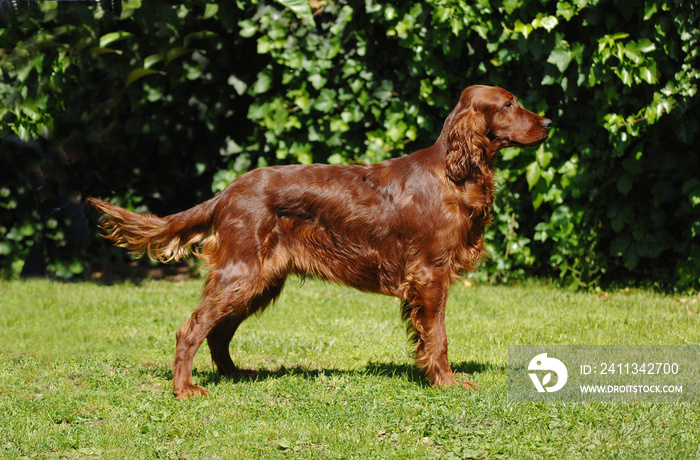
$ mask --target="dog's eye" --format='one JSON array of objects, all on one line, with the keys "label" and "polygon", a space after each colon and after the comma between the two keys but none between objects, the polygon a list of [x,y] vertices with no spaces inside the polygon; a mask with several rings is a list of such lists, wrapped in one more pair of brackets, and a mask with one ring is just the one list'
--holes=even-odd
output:
[{"label": "dog's eye", "polygon": [[513,102],[511,101],[509,101],[505,106],[505,108],[511,108],[513,106]]}]

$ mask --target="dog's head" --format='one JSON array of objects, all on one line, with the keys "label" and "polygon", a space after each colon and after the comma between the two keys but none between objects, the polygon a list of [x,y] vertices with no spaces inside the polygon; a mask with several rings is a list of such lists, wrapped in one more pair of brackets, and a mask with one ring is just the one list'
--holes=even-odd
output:
[{"label": "dog's head", "polygon": [[503,148],[513,146],[532,147],[539,146],[548,136],[553,123],[550,119],[540,116],[521,107],[513,94],[499,87],[475,85],[466,88],[462,93],[459,102],[445,122],[443,133],[447,146],[447,174],[454,182],[461,183],[477,169],[481,169],[491,164],[496,153]]}]

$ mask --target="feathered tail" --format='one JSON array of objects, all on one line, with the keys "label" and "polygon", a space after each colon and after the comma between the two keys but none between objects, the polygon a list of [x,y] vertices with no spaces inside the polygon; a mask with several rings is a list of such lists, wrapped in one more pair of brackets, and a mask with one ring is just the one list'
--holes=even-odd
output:
[{"label": "feathered tail", "polygon": [[[150,259],[160,262],[178,261],[192,253],[198,256],[203,257],[198,251],[193,251],[191,245],[204,242],[204,252],[209,252],[207,246],[211,246],[215,237],[210,236],[213,223],[213,215],[216,202],[219,197],[215,197],[185,211],[165,217],[160,217],[149,214],[137,214],[97,198],[87,198],[86,202],[102,213],[109,217],[99,226],[108,233],[104,237],[114,242],[117,246],[127,248],[140,257],[147,254]],[[203,241],[209,237],[213,241]]]}]

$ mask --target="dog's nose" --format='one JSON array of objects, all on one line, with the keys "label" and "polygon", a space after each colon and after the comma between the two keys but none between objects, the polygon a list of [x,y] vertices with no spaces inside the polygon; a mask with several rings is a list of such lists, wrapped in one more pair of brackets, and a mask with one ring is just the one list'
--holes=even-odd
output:
[{"label": "dog's nose", "polygon": [[542,123],[545,128],[550,130],[553,125],[553,123],[551,119],[544,119]]}]

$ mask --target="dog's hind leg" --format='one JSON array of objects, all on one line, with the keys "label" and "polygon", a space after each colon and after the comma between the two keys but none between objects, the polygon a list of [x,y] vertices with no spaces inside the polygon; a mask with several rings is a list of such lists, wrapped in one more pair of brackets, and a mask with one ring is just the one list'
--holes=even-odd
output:
[{"label": "dog's hind leg", "polygon": [[232,315],[222,320],[221,323],[214,327],[207,337],[207,341],[211,353],[212,359],[220,374],[227,377],[233,377],[242,373],[234,364],[230,354],[229,345],[239,325],[249,316],[253,314],[262,312],[270,303],[275,301],[279,296],[283,288],[285,282],[285,278],[279,278],[268,285],[264,292],[252,300],[243,312],[237,311],[236,307],[232,308]]},{"label": "dog's hind leg", "polygon": [[238,370],[234,364],[229,351],[229,344],[238,327],[246,317],[244,316],[233,316],[223,319],[221,323],[214,327],[207,337],[208,344],[211,354],[212,359],[219,373],[223,376],[228,377],[232,377],[236,375]]},{"label": "dog's hind leg", "polygon": [[173,389],[178,399],[186,399],[191,396],[207,395],[209,391],[192,383],[192,363],[195,355],[205,338],[211,338],[209,342],[212,349],[212,356],[218,368],[226,372],[236,372],[228,350],[228,345],[239,324],[251,314],[265,307],[280,294],[284,283],[284,278],[275,278],[270,283],[255,264],[240,265],[221,270],[212,271],[206,283],[201,304],[178,330],[173,375]]},{"label": "dog's hind leg", "polygon": [[202,387],[193,384],[192,377],[192,362],[197,351],[207,336],[215,326],[219,318],[217,304],[209,298],[205,298],[187,321],[183,323],[176,333],[176,352],[173,367],[173,390],[177,399],[186,399],[191,396],[208,395],[208,391]]}]

